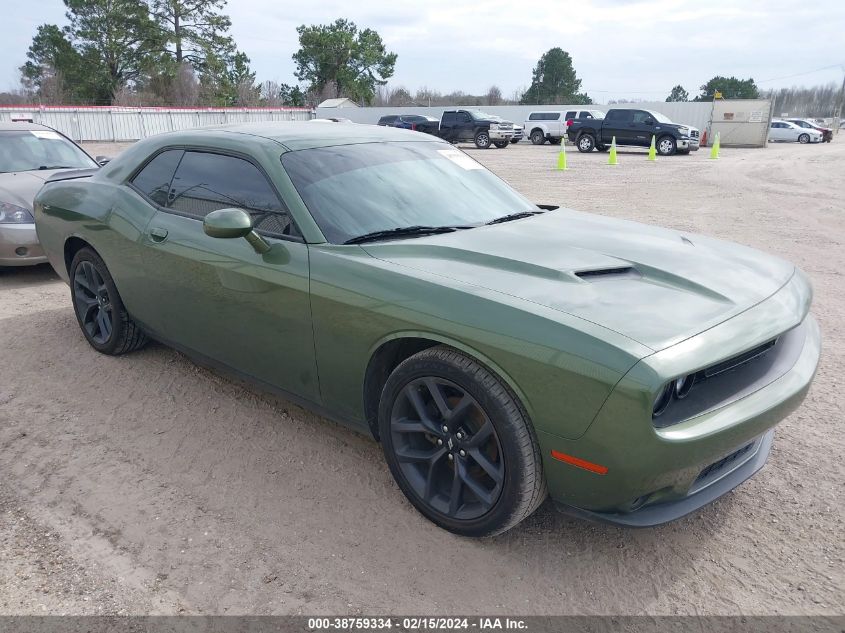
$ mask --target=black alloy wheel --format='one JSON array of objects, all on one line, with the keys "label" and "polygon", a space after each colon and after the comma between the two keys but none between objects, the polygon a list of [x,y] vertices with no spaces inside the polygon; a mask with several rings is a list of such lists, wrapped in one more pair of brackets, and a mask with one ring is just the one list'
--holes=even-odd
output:
[{"label": "black alloy wheel", "polygon": [[504,480],[505,468],[500,441],[491,421],[474,398],[453,382],[438,377],[427,377],[412,381],[403,388],[394,404],[390,422],[393,447],[402,472],[413,490],[422,501],[446,516],[456,519],[475,519],[489,512],[499,498]]}]

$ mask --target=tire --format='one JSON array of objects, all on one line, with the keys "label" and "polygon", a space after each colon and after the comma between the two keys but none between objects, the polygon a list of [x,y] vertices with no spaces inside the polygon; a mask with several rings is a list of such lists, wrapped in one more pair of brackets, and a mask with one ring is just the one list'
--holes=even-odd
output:
[{"label": "tire", "polygon": [[804,133],[800,134],[798,138],[798,142],[802,144],[806,144],[810,142],[810,138],[808,134]]},{"label": "tire", "polygon": [[542,145],[546,142],[545,134],[540,129],[536,129],[532,131],[530,136],[532,144],[537,145]]},{"label": "tire", "polygon": [[69,274],[72,301],[79,326],[89,344],[97,351],[109,355],[119,355],[141,348],[147,341],[147,337],[127,313],[113,280],[104,262],[96,252],[89,248],[82,248],[76,254],[71,263]]},{"label": "tire", "polygon": [[510,141],[506,140],[502,140],[504,141],[494,141],[493,143],[496,147],[500,149],[508,147],[510,143]]},{"label": "tire", "polygon": [[511,139],[510,142],[512,144],[516,144],[521,140],[519,139]]},{"label": "tire", "polygon": [[531,514],[545,499],[547,492],[537,439],[526,412],[510,389],[486,368],[461,352],[445,346],[436,346],[409,357],[391,373],[382,392],[379,410],[379,430],[386,461],[399,487],[421,514],[440,527],[457,534],[477,537],[494,535],[510,529]]},{"label": "tire", "polygon": [[609,146],[600,144],[596,146],[596,150],[601,152],[605,152],[609,151]]},{"label": "tire", "polygon": [[677,145],[674,137],[668,136],[663,136],[658,139],[656,144],[657,153],[663,156],[669,156],[674,155],[677,149]]},{"label": "tire", "polygon": [[491,146],[491,141],[488,132],[484,131],[479,131],[474,138],[474,142],[477,148],[482,149],[487,149]]},{"label": "tire", "polygon": [[555,145],[560,145],[562,141],[562,137],[551,137],[549,140],[550,144]]},{"label": "tire", "polygon": [[579,152],[585,153],[589,153],[596,147],[596,143],[595,138],[592,134],[586,133],[582,133],[576,141],[577,149],[578,147]]}]

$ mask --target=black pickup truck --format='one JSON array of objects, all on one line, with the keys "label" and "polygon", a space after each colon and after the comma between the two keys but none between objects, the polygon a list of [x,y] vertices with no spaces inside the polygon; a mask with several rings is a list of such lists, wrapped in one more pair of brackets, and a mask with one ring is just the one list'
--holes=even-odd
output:
[{"label": "black pickup truck", "polygon": [[506,148],[514,135],[514,128],[513,123],[478,110],[458,109],[443,111],[440,121],[417,123],[412,129],[437,136],[453,143],[464,142],[474,142],[477,148],[484,149],[494,145],[498,148]]},{"label": "black pickup truck", "polygon": [[699,149],[699,130],[690,126],[676,124],[662,114],[648,110],[628,109],[610,109],[604,119],[593,119],[575,120],[567,129],[567,136],[581,152],[589,152],[595,149],[606,152],[615,136],[617,146],[649,147],[653,136],[656,140],[656,148],[658,153],[665,156],[681,153],[685,154]]}]

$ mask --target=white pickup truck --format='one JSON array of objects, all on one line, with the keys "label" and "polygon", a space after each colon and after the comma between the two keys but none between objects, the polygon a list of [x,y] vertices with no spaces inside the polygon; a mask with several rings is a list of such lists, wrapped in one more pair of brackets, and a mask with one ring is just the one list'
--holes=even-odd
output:
[{"label": "white pickup truck", "polygon": [[525,121],[524,126],[525,133],[535,145],[543,145],[547,140],[552,144],[558,144],[566,134],[567,127],[575,120],[588,119],[604,119],[604,112],[597,110],[581,110],[551,111],[532,111]]}]

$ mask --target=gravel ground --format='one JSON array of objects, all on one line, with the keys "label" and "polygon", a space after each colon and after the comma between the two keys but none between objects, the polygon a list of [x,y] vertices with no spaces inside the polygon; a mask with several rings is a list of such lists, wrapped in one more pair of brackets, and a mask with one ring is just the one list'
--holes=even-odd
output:
[{"label": "gravel ground", "polygon": [[[548,504],[512,532],[487,540],[460,539],[436,528],[416,513],[394,485],[376,443],[286,402],[198,367],[181,355],[158,344],[120,359],[98,355],[84,342],[73,317],[66,287],[45,267],[0,272],[0,613],[185,613],[290,614],[294,613],[739,614],[842,614],[845,561],[843,435],[845,344],[843,329],[845,247],[844,139],[822,146],[775,145],[765,150],[724,150],[720,161],[708,161],[706,152],[646,162],[644,152],[620,151],[618,167],[605,166],[606,155],[569,153],[570,171],[555,172],[556,147],[521,144],[504,150],[468,151],[537,203],[552,203],[731,239],[784,256],[801,266],[812,277],[825,348],[817,379],[804,406],[780,425],[769,464],[758,476],[699,513],[662,527],[638,531],[583,523],[557,514]],[[115,155],[121,146],[90,146],[90,152]]]}]

